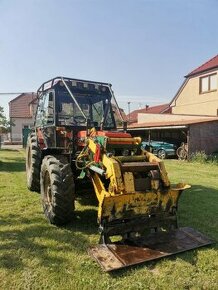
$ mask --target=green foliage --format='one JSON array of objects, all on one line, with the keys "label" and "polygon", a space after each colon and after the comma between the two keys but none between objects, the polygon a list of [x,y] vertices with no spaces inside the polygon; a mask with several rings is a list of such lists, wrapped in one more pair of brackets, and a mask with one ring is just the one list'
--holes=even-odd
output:
[{"label": "green foliage", "polygon": [[207,156],[205,152],[203,151],[198,151],[198,152],[191,154],[190,159],[190,161],[194,162],[205,163],[207,160]]},{"label": "green foliage", "polygon": [[[56,227],[48,223],[43,214],[39,195],[28,191],[26,187],[25,176],[24,151],[11,151],[1,150],[0,155],[0,199],[1,204],[0,217],[0,289],[31,289],[88,290],[93,289],[98,290],[117,289],[121,290],[158,289],[218,289],[218,279],[217,275],[218,261],[218,253],[216,244],[210,247],[206,247],[135,267],[131,267],[111,274],[103,273],[99,266],[89,257],[87,250],[90,245],[98,243],[99,238],[96,221],[97,213],[97,203],[93,192],[89,190],[89,193],[80,191],[76,203],[76,209],[72,223],[65,227]],[[218,188],[217,167],[211,164],[199,164],[167,159],[165,163],[172,183],[185,182],[191,184],[192,188],[183,193],[179,204],[179,226],[190,226],[206,234],[215,240],[218,240],[218,223],[217,214],[218,210],[217,195]]]},{"label": "green foliage", "polygon": [[11,124],[10,121],[8,121],[4,113],[4,111],[3,107],[0,106],[0,135],[1,133],[5,133],[9,132]]},{"label": "green foliage", "polygon": [[192,154],[190,157],[189,161],[194,162],[200,163],[203,164],[208,163],[217,164],[218,166],[218,153],[214,152],[214,153],[210,155],[205,155],[207,154],[203,151],[199,151],[197,152]]}]

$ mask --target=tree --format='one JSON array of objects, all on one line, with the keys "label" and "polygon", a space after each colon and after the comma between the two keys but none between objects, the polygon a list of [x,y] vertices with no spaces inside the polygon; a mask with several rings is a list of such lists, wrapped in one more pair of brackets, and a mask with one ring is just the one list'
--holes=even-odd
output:
[{"label": "tree", "polygon": [[6,116],[5,116],[3,107],[0,106],[0,134],[9,132],[10,131],[11,123],[9,120],[7,120]]}]

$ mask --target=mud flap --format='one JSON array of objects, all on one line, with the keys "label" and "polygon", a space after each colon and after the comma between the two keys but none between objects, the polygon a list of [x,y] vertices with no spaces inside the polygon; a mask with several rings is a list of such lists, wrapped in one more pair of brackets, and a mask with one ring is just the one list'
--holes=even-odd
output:
[{"label": "mud flap", "polygon": [[123,243],[101,244],[94,246],[89,249],[89,254],[99,263],[103,270],[107,272],[134,265],[150,261],[175,254],[212,244],[213,242],[209,238],[195,230],[187,227],[183,227],[169,232],[159,232],[151,234],[144,240],[141,238],[136,240]]}]

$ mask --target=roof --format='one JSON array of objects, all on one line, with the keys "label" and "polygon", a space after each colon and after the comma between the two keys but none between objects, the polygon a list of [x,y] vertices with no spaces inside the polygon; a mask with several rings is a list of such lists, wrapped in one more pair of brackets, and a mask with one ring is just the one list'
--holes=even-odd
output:
[{"label": "roof", "polygon": [[145,113],[160,114],[166,112],[168,112],[168,108],[169,110],[170,108],[169,104],[163,104],[159,105],[150,107],[146,107],[142,109],[135,110],[133,111],[129,114],[127,116],[128,119],[133,122],[137,121],[138,113]]},{"label": "roof", "polygon": [[134,123],[128,126],[128,129],[139,128],[147,128],[160,127],[173,126],[171,127],[182,126],[189,126],[187,125],[202,123],[216,121],[218,122],[218,117],[213,117],[215,118],[209,117],[205,118],[198,118],[191,120],[185,120],[175,121],[175,120],[160,122],[155,122],[143,123],[137,124],[139,123]]},{"label": "roof", "polygon": [[10,117],[25,118],[31,118],[32,116],[30,108],[30,103],[32,103],[36,98],[36,94],[34,93],[23,93],[15,98],[9,102],[9,113]]},{"label": "roof", "polygon": [[200,73],[205,72],[212,69],[217,68],[218,68],[218,55],[216,55],[216,56],[212,58],[197,68],[195,69],[187,75],[185,76],[186,78],[197,74]]},{"label": "roof", "polygon": [[200,73],[206,72],[215,68],[218,68],[218,55],[217,55],[211,59],[197,68],[192,71],[192,72],[185,76],[186,79],[184,80],[182,84],[179,88],[175,95],[169,104],[171,108],[173,103],[175,101],[176,101],[179,96],[181,92],[184,88],[189,80],[188,78],[196,75]]},{"label": "roof", "polygon": [[35,95],[31,102],[28,104],[38,104],[38,97]]}]

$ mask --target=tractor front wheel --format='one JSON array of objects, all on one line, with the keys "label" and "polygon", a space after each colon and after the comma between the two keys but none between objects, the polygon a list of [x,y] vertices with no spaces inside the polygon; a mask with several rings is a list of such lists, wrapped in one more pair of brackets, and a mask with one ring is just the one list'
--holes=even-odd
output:
[{"label": "tractor front wheel", "polygon": [[60,156],[55,156],[47,155],[43,160],[41,168],[40,185],[42,200],[43,209],[46,216],[50,223],[57,225],[62,225],[67,223],[71,220],[72,214],[74,207],[74,193],[75,189],[73,176],[70,165],[66,157]]}]

